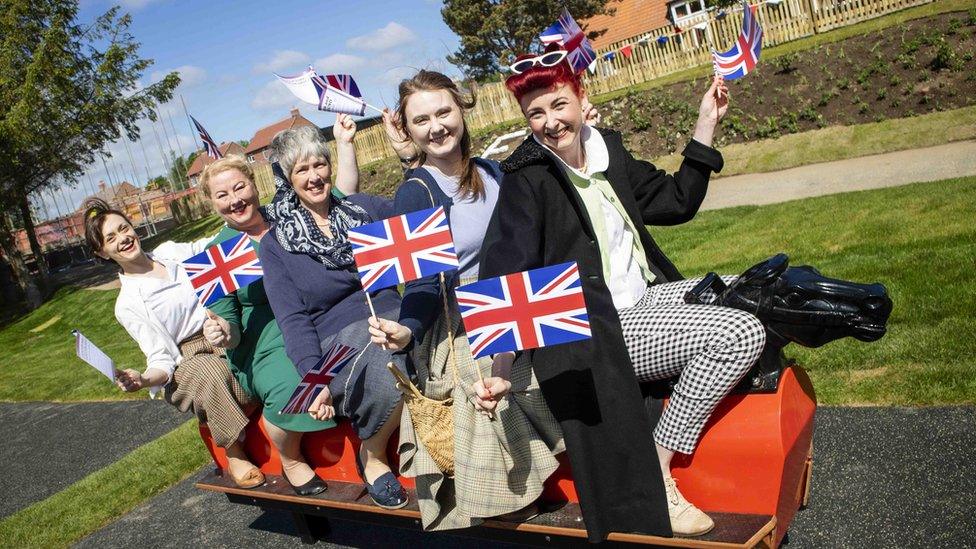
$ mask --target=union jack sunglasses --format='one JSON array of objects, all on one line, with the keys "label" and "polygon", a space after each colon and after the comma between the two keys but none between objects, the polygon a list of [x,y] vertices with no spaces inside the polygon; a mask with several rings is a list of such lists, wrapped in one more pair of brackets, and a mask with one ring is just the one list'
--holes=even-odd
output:
[{"label": "union jack sunglasses", "polygon": [[537,65],[548,67],[556,65],[564,60],[569,52],[562,50],[557,50],[540,55],[535,57],[523,59],[512,63],[509,68],[512,73],[517,74],[522,74]]}]

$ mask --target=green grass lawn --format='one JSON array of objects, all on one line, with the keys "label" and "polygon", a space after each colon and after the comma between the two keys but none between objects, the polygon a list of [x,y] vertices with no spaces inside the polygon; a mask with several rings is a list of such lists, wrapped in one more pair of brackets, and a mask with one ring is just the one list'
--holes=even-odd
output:
[{"label": "green grass lawn", "polygon": [[[171,432],[135,450],[113,464],[87,476],[58,493],[34,504],[0,521],[0,548],[27,547],[48,548],[65,547],[107,524],[186,477],[209,461],[210,457],[198,434],[196,420],[190,420]],[[160,531],[164,531],[167,525],[159,525]]]},{"label": "green grass lawn", "polygon": [[759,207],[742,207],[703,212],[689,224],[668,228],[653,228],[654,236],[686,277],[701,276],[707,272],[736,273],[779,251],[790,253],[792,265],[813,264],[827,276],[861,282],[885,283],[895,304],[887,336],[871,345],[847,338],[813,350],[790,345],[786,355],[794,356],[810,372],[820,403],[916,405],[976,403],[976,293],[971,278],[976,269],[976,226],[971,220],[976,207],[976,176],[879,190],[839,194]]}]

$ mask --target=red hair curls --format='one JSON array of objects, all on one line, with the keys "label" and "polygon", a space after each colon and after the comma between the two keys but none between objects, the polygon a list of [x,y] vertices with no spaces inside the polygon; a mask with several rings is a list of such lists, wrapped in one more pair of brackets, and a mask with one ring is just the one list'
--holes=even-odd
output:
[{"label": "red hair curls", "polygon": [[[513,74],[504,81],[506,86],[519,102],[528,93],[541,89],[551,90],[561,84],[569,84],[577,97],[581,97],[583,88],[579,76],[575,73],[568,60],[568,58],[552,66],[536,65],[520,74]],[[563,49],[556,44],[549,44],[544,53]],[[516,61],[537,57],[531,54],[522,54],[516,58]]]}]

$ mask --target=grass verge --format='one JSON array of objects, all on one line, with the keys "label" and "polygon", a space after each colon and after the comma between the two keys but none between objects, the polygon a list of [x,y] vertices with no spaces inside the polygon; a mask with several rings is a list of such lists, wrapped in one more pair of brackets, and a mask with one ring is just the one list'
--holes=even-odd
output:
[{"label": "grass verge", "polygon": [[61,289],[48,301],[36,310],[0,329],[0,348],[11,350],[0,371],[0,401],[23,401],[34,400],[59,401],[145,399],[146,392],[124,393],[91,367],[76,357],[71,329],[77,329],[112,357],[119,368],[134,368],[141,371],[145,366],[145,358],[136,343],[114,319],[114,305],[119,290],[100,291],[66,287]]},{"label": "grass verge", "polygon": [[[726,161],[721,176],[766,172],[817,163],[903,150],[935,146],[951,142],[976,138],[976,107],[966,107],[949,111],[935,112],[917,116],[849,126],[835,126],[777,138],[729,145],[721,149]],[[682,159],[681,154],[673,154],[653,160],[655,165],[669,172],[677,171]]]},{"label": "grass verge", "polygon": [[[938,0],[931,3],[907,9],[855,24],[770,47],[764,47],[762,53],[762,62],[767,63],[776,57],[814,48],[818,46],[840,41],[853,36],[869,33],[902,24],[907,21],[928,17],[933,15],[967,10],[972,7],[972,0]],[[591,97],[594,104],[599,104],[616,99],[634,91],[648,90],[700,77],[704,74],[711,74],[711,63],[706,63],[698,66],[664,76],[633,86]]]},{"label": "grass verge", "polygon": [[692,222],[676,227],[656,227],[651,231],[664,250],[687,277],[700,276],[707,272],[736,273],[779,251],[788,252],[794,265],[811,264],[827,276],[861,282],[885,283],[895,304],[887,335],[878,342],[868,344],[847,338],[814,350],[790,345],[786,355],[795,356],[811,375],[820,403],[848,405],[863,404],[898,405],[976,404],[976,323],[971,312],[976,311],[976,289],[972,284],[972,274],[976,269],[976,227],[971,220],[976,205],[976,176],[879,190],[839,194],[759,207],[742,207],[702,212]]},{"label": "grass verge", "polygon": [[198,435],[196,420],[190,420],[164,436],[133,451],[115,463],[88,476],[49,498],[36,503],[0,521],[0,547],[66,547],[129,511],[139,504],[183,479],[209,461],[210,457]]}]

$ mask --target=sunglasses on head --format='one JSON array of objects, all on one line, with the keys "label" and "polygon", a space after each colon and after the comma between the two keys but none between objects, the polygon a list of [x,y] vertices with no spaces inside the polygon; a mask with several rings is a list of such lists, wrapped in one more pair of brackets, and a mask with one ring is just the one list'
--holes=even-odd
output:
[{"label": "sunglasses on head", "polygon": [[563,61],[566,57],[568,52],[564,50],[558,50],[534,57],[520,60],[513,63],[509,67],[512,73],[517,74],[521,74],[526,71],[537,65],[548,67],[554,66]]}]

